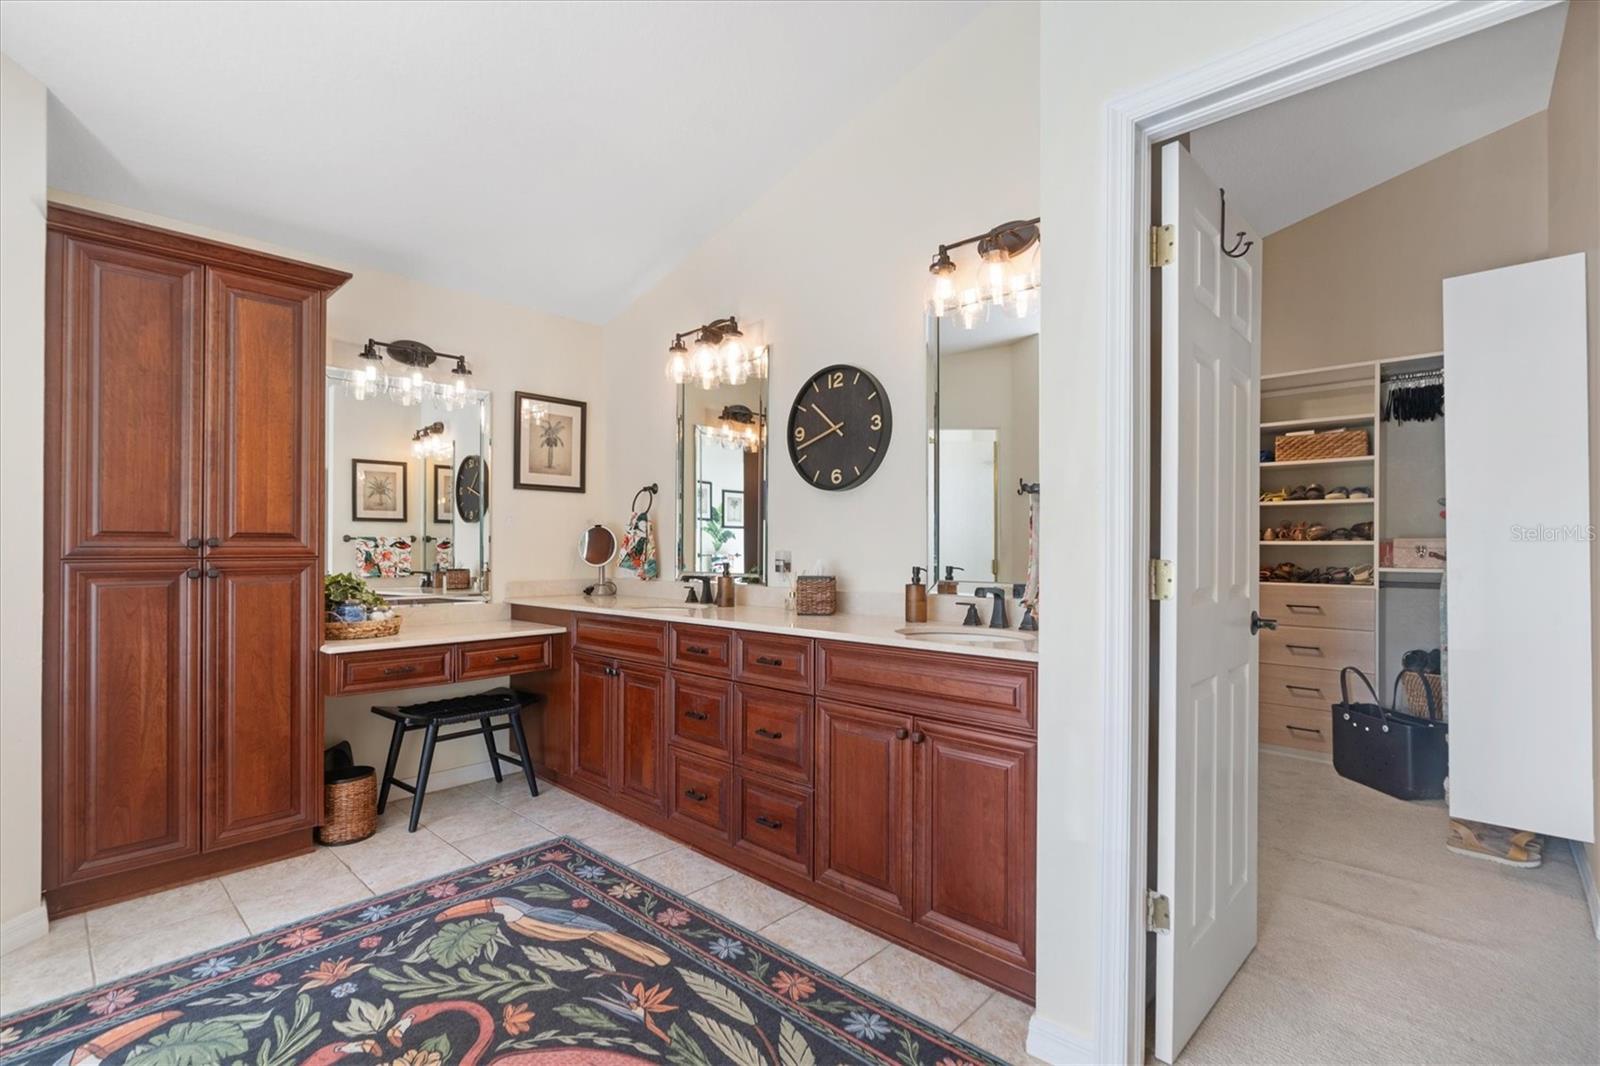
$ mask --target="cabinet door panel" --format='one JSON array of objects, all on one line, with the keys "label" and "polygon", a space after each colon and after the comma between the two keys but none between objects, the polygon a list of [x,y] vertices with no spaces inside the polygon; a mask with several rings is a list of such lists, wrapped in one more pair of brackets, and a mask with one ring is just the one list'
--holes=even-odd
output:
[{"label": "cabinet door panel", "polygon": [[913,904],[910,880],[912,861],[912,771],[909,735],[912,722],[909,716],[823,701],[817,701],[818,737],[816,861],[816,879],[909,918]]},{"label": "cabinet door panel", "polygon": [[1033,950],[1035,744],[1030,741],[918,720],[913,736],[916,764],[918,827],[917,866],[917,921],[1007,960],[1031,965]]},{"label": "cabinet door panel", "polygon": [[47,819],[57,861],[45,872],[53,886],[116,873],[198,853],[200,846],[200,690],[198,632],[202,580],[189,577],[187,562],[67,564],[63,576],[65,639],[73,654],[65,657],[59,711],[49,723],[59,753],[59,796],[46,797]]},{"label": "cabinet door panel", "polygon": [[221,555],[316,554],[322,504],[323,297],[314,289],[213,269],[207,275],[208,328],[206,341],[209,440],[206,455],[207,537],[219,540]]},{"label": "cabinet door panel", "polygon": [[622,795],[658,808],[662,807],[666,782],[665,746],[667,717],[666,676],[659,670],[622,666],[613,678],[617,690],[619,749],[618,790]]},{"label": "cabinet door panel", "polygon": [[320,781],[322,718],[315,673],[321,626],[320,568],[315,560],[256,563],[222,562],[210,567],[204,579],[207,623],[207,697],[203,729],[207,759],[204,840],[208,851],[317,825],[321,812]]},{"label": "cabinet door panel", "polygon": [[51,283],[60,295],[63,319],[51,329],[51,343],[59,347],[59,383],[52,381],[50,409],[61,418],[58,460],[48,476],[63,478],[62,553],[80,557],[104,552],[173,553],[199,534],[203,368],[203,268],[197,264],[58,236],[51,237]]},{"label": "cabinet door panel", "polygon": [[613,787],[611,672],[613,666],[607,662],[576,654],[572,656],[573,692],[573,743],[572,774],[608,790]]}]

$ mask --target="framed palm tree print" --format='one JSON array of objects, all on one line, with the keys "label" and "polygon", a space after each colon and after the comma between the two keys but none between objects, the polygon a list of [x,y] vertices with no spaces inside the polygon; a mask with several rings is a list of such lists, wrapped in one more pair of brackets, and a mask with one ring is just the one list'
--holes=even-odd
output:
[{"label": "framed palm tree print", "polygon": [[515,458],[514,487],[518,489],[577,492],[586,492],[586,436],[587,402],[521,392],[515,392],[514,450]]},{"label": "framed palm tree print", "polygon": [[408,463],[402,462],[356,458],[352,460],[352,521],[405,521],[408,516]]}]

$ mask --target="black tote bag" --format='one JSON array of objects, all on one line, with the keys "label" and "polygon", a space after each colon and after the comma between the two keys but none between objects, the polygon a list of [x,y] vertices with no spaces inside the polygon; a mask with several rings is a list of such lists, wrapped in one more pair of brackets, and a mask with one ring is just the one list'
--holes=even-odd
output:
[{"label": "black tote bag", "polygon": [[[1446,724],[1439,720],[1429,691],[1429,719],[1383,707],[1369,678],[1356,667],[1345,667],[1340,673],[1341,701],[1332,707],[1333,764],[1339,775],[1403,800],[1443,798],[1447,767]],[[1372,697],[1371,704],[1352,701],[1348,688],[1348,676],[1353,673],[1362,680]]]}]

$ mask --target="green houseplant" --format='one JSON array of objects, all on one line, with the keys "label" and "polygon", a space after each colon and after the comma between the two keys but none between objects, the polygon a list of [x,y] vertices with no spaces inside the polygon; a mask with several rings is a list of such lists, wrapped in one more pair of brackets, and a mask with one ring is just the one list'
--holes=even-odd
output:
[{"label": "green houseplant", "polygon": [[370,611],[383,609],[387,602],[359,578],[349,572],[325,575],[324,592],[325,612],[331,613],[348,604],[360,605]]}]

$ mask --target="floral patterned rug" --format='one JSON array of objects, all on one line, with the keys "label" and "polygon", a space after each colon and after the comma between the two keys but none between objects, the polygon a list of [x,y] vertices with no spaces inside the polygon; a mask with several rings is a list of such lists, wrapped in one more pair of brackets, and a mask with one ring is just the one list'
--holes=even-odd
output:
[{"label": "floral patterned rug", "polygon": [[798,1066],[817,1063],[987,1064],[999,1061],[565,837],[473,867],[0,1019],[0,1062],[201,1066],[208,1064],[392,1066],[621,1066],[627,1064]]}]

